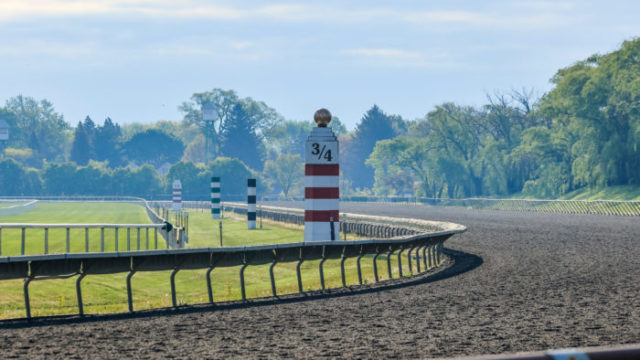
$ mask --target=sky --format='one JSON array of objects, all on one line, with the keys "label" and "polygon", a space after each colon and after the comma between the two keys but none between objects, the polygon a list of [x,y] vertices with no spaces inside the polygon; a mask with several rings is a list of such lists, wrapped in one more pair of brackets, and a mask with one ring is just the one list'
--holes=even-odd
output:
[{"label": "sky", "polygon": [[0,0],[0,104],[19,94],[49,101],[73,125],[88,115],[100,124],[107,115],[120,124],[183,119],[177,107],[194,93],[219,88],[236,90],[239,96],[263,101],[290,120],[311,120],[316,109],[326,107],[352,130],[373,103],[387,112],[409,119],[422,118],[437,105],[446,102],[477,106],[485,103],[488,94],[527,88],[540,95],[553,87],[549,80],[559,69],[594,54],[612,52],[624,42],[640,35],[640,1],[373,1],[215,1],[193,0]]}]

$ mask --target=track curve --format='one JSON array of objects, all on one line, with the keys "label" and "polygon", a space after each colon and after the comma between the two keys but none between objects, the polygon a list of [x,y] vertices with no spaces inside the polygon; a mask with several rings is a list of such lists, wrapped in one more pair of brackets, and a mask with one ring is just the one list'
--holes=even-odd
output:
[{"label": "track curve", "polygon": [[264,306],[103,321],[4,329],[0,335],[4,355],[35,358],[56,357],[187,357],[191,358],[266,357],[340,357],[383,358],[436,357],[603,345],[636,342],[640,335],[640,250],[637,240],[640,229],[640,222],[633,218],[586,215],[569,215],[470,210],[406,205],[343,203],[341,209],[348,212],[456,222],[468,226],[468,232],[447,240],[447,247],[482,257],[483,265],[454,277],[383,291]]}]

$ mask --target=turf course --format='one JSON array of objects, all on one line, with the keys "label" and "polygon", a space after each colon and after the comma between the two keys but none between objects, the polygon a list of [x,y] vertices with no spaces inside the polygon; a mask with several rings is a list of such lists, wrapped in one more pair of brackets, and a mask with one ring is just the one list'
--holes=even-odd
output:
[{"label": "turf course", "polygon": [[[101,203],[39,203],[35,210],[10,217],[0,218],[0,222],[97,223],[150,223],[143,208],[133,204]],[[264,221],[262,229],[247,230],[245,222],[238,215],[226,213],[223,223],[223,245],[228,246],[296,242],[302,238],[302,227],[293,227]],[[85,314],[127,312],[125,272],[121,274],[86,276],[82,283]],[[32,316],[78,313],[75,289],[75,277],[68,279],[33,281],[30,286]],[[132,279],[134,309],[138,310],[171,306],[169,271],[159,272],[137,272]],[[208,303],[205,270],[186,270],[178,272],[176,277],[177,299],[180,304]],[[212,220],[207,212],[190,211],[189,247],[219,247],[219,220]],[[215,268],[211,274],[214,301],[237,300],[241,298],[239,282],[239,267]],[[23,280],[0,281],[0,318],[24,317]],[[268,265],[260,266],[250,266],[244,271],[247,297],[262,297],[271,295]],[[279,263],[274,269],[278,294],[297,293],[296,263]],[[307,261],[301,266],[304,291],[320,289],[318,261]],[[326,287],[341,287],[339,260],[327,260],[324,265]],[[6,249],[14,253],[19,250],[19,230],[15,231],[18,235],[10,235],[6,229],[3,233],[3,256]],[[356,258],[345,261],[347,284],[357,284]],[[362,257],[363,280],[370,283],[374,280],[371,257]],[[57,237],[50,233],[50,249],[64,250],[65,237],[62,233]],[[41,253],[42,233],[34,237],[34,245],[27,246],[27,253]],[[83,251],[85,230],[79,229],[77,244],[72,240],[72,251]],[[381,280],[387,277],[386,257],[380,256],[377,261]],[[393,272],[397,277],[397,257],[392,256]],[[99,234],[91,235],[91,239],[99,243]],[[408,274],[407,264],[404,260],[404,273]],[[120,239],[127,235],[121,228]],[[159,247],[164,246],[164,241],[160,238]],[[95,251],[95,247],[92,242],[90,250]]]}]

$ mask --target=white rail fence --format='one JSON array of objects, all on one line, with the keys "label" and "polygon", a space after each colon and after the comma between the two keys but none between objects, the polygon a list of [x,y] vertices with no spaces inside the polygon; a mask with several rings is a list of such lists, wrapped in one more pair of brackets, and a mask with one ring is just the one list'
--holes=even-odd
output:
[{"label": "white rail fence", "polygon": [[[160,231],[162,237],[166,236],[165,224],[53,224],[31,223],[0,223],[0,256],[4,255],[3,250],[2,235],[7,233],[11,229],[19,230],[20,236],[20,255],[25,255],[28,239],[30,248],[37,248],[33,234],[28,234],[27,231],[39,233],[42,237],[42,252],[30,251],[32,253],[49,254],[49,246],[50,230],[60,229],[65,231],[65,253],[72,253],[72,245],[79,240],[77,231],[72,235],[72,229],[84,229],[84,252],[88,252],[96,246],[91,246],[95,239],[91,239],[90,233],[94,235],[99,229],[99,252],[112,251],[119,251],[120,230],[126,230],[126,239],[121,239],[126,242],[126,251],[158,249],[158,235]],[[107,247],[106,243],[113,243],[113,249]],[[166,248],[170,247],[165,238]],[[132,230],[136,232],[132,238]],[[132,240],[136,241],[132,247]],[[105,242],[105,231],[107,235]],[[18,255],[13,253],[9,255]]]},{"label": "white rail fence", "polygon": [[[168,221],[168,213],[163,212],[159,215],[144,199],[128,197],[86,197],[57,199],[49,198],[41,202],[63,202],[90,201],[131,203],[144,207],[152,224],[110,224],[106,223],[92,224],[62,223],[0,223],[0,256],[13,256],[29,254],[50,254],[50,238],[65,239],[64,248],[57,248],[57,253],[86,252],[98,252],[121,251],[122,243],[126,241],[126,251],[159,249],[159,247],[169,249],[183,248],[188,239],[182,219],[176,227]],[[32,200],[22,206],[29,206],[33,208],[38,200]],[[158,233],[164,242],[158,242]],[[19,240],[19,252],[15,244]],[[5,240],[3,245],[3,235]]]},{"label": "white rail fence", "polygon": [[11,200],[13,201],[2,201],[3,204],[7,202],[12,203],[16,203],[15,205],[6,207],[0,207],[0,217],[16,215],[30,210],[34,209],[37,202],[37,200],[33,200],[26,202],[21,201],[17,201]]},{"label": "white rail fence", "polygon": [[[640,216],[640,201],[630,200],[557,200],[535,199],[511,199],[477,198],[452,199],[417,197],[387,196],[383,197],[377,196],[342,196],[340,202],[376,202],[421,205],[459,207],[474,209],[503,210],[507,211],[528,212],[563,213],[572,214],[591,214],[621,216]],[[59,197],[37,197],[40,202],[65,200],[69,201],[122,201],[123,197],[110,196],[92,197],[87,196]],[[258,201],[288,201],[292,200],[299,201],[303,198],[284,198],[280,196],[263,196]],[[210,208],[210,204],[204,204],[210,200],[204,201],[188,201],[189,203],[198,204],[197,208]],[[17,201],[23,201],[36,199],[33,197],[5,197]],[[159,206],[165,206],[166,201],[149,201],[149,203]],[[130,197],[128,202],[139,202],[143,199]]]},{"label": "white rail fence", "polygon": [[378,202],[391,203],[420,205],[461,207],[477,209],[501,210],[523,212],[540,212],[555,213],[578,214],[591,214],[625,216],[640,216],[640,201],[604,200],[553,200],[531,199],[503,199],[481,198],[449,199],[423,198],[399,197],[345,197],[340,201],[363,202]]},{"label": "white rail fence", "polygon": [[[345,196],[340,199],[341,202],[360,202],[389,203],[406,205],[427,206],[462,207],[470,209],[511,211],[522,212],[560,213],[571,214],[586,214],[620,216],[640,216],[640,201],[626,200],[556,200],[534,199],[510,199],[476,198],[453,199],[431,198],[400,197],[350,196]],[[188,207],[202,209],[211,207],[206,201],[182,201]],[[264,196],[259,201],[302,201],[302,198],[288,198]],[[165,201],[155,201],[154,204],[160,204],[165,207],[169,202]]]}]

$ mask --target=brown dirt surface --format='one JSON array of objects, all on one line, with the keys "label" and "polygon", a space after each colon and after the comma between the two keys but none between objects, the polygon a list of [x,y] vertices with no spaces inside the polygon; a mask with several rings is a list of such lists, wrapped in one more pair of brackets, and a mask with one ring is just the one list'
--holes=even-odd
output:
[{"label": "brown dirt surface", "polygon": [[455,356],[631,343],[640,340],[640,273],[639,218],[605,216],[501,212],[405,205],[342,203],[342,211],[455,222],[468,226],[468,231],[447,241],[445,246],[462,252],[450,251],[455,265],[437,274],[415,279],[411,283],[380,290],[363,291],[344,296],[319,297],[306,301],[293,301],[217,309],[203,308],[175,313],[164,311],[136,317],[96,317],[89,320],[37,321],[32,325],[16,322],[0,323],[0,346],[3,358],[243,358],[417,358]]}]

